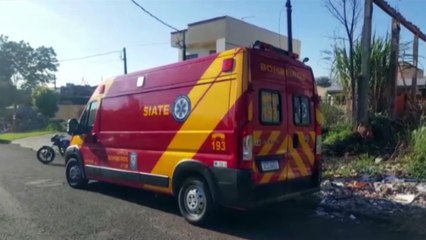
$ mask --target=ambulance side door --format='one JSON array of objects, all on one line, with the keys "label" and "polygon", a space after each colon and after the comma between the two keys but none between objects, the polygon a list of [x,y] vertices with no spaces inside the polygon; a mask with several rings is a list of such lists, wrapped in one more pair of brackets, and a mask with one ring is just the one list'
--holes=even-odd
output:
[{"label": "ambulance side door", "polygon": [[105,149],[99,141],[98,139],[99,125],[99,101],[91,101],[88,105],[83,114],[80,121],[80,127],[83,134],[82,135],[84,142],[81,148],[81,152],[83,157],[87,176],[94,176],[98,175],[97,171],[95,166],[100,166],[104,165],[106,157]]}]

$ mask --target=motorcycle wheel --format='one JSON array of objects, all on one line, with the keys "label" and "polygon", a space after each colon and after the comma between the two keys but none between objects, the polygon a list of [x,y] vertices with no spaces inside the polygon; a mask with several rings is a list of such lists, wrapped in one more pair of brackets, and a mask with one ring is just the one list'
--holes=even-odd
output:
[{"label": "motorcycle wheel", "polygon": [[37,152],[37,158],[41,163],[46,164],[47,164],[53,161],[55,157],[55,153],[53,149],[49,146],[42,146]]}]

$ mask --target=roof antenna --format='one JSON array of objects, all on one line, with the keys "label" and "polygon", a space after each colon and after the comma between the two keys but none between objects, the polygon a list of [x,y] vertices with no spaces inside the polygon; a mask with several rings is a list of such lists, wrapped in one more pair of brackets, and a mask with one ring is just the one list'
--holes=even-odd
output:
[{"label": "roof antenna", "polygon": [[289,0],[287,0],[286,4],[287,12],[287,21],[288,39],[288,52],[290,56],[292,55],[293,51],[293,47],[292,30],[292,19],[291,15],[292,11],[291,1]]}]

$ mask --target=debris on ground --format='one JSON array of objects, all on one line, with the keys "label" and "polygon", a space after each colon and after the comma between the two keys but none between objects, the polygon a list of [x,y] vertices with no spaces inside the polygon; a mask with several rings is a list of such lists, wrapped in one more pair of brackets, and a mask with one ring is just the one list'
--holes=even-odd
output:
[{"label": "debris on ground", "polygon": [[416,197],[416,195],[412,194],[396,194],[394,198],[394,202],[395,201],[399,203],[405,204],[409,204],[413,202]]},{"label": "debris on ground", "polygon": [[317,210],[316,215],[330,218],[358,220],[358,218],[355,214],[375,216],[390,215],[407,213],[408,214],[416,214],[421,210],[426,211],[426,183],[421,183],[409,178],[401,178],[394,176],[388,176],[380,178],[364,175],[357,178],[340,178],[332,180],[326,180],[322,182],[322,190],[319,194],[321,199],[320,206]]}]

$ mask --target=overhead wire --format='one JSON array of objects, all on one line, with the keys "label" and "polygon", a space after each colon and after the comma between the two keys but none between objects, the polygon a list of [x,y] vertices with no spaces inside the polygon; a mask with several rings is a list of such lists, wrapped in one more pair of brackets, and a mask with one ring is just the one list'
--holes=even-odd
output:
[{"label": "overhead wire", "polygon": [[166,22],[162,20],[147,10],[134,0],[130,0],[143,11],[159,22],[168,27],[171,29],[172,29],[179,32],[180,30],[172,26]]},{"label": "overhead wire", "polygon": [[121,51],[122,50],[117,50],[115,51],[111,51],[97,54],[85,56],[84,57],[80,57],[64,59],[58,61],[59,63],[73,61],[83,60],[85,59],[97,57],[101,56],[108,55],[115,53],[120,53]]}]

